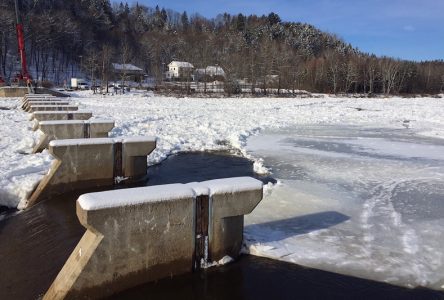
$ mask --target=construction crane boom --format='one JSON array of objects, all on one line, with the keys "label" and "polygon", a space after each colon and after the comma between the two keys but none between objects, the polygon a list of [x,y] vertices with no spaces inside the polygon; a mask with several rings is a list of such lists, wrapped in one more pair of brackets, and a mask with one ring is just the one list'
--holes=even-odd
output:
[{"label": "construction crane boom", "polygon": [[21,65],[21,72],[19,76],[21,80],[22,79],[26,80],[31,79],[31,78],[28,72],[27,65],[25,48],[24,33],[22,21],[20,16],[19,5],[18,0],[15,0],[15,4],[16,20],[17,21],[16,28],[18,44],[18,49],[20,57]]}]

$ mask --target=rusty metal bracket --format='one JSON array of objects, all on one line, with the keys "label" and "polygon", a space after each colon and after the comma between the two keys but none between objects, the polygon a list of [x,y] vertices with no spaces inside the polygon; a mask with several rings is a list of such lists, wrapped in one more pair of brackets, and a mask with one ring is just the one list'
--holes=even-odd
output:
[{"label": "rusty metal bracket", "polygon": [[123,153],[122,149],[123,147],[122,142],[118,142],[113,145],[114,158],[113,177],[115,179],[119,177],[123,177]]},{"label": "rusty metal bracket", "polygon": [[200,270],[204,264],[210,261],[209,254],[209,238],[208,234],[209,230],[209,195],[196,196],[195,217],[195,251],[193,257],[193,271]]},{"label": "rusty metal bracket", "polygon": [[85,122],[83,127],[84,133],[83,131],[84,138],[90,138],[91,136],[90,127],[90,123]]}]

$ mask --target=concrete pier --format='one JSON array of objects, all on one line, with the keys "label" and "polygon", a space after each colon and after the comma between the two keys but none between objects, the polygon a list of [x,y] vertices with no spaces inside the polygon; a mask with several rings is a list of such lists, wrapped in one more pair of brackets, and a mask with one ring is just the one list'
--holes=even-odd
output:
[{"label": "concrete pier", "polygon": [[31,106],[38,106],[36,105],[45,106],[55,106],[53,105],[61,106],[68,105],[72,104],[72,102],[64,100],[65,101],[59,100],[52,100],[50,101],[47,100],[43,101],[28,101],[23,104],[21,108],[28,112],[29,112],[31,108]]},{"label": "concrete pier", "polygon": [[28,88],[26,87],[12,87],[6,86],[4,87],[0,87],[0,97],[21,97],[25,96],[28,92]]},{"label": "concrete pier", "polygon": [[48,147],[49,142],[53,140],[70,139],[93,138],[101,138],[108,137],[108,132],[114,128],[115,124],[113,120],[97,119],[85,121],[81,120],[71,120],[67,121],[63,120],[55,121],[43,121],[39,122],[38,129],[40,129],[43,133],[39,142],[33,149],[33,153],[41,152],[44,149]]},{"label": "concrete pier", "polygon": [[[102,298],[143,283],[192,271],[198,263],[201,267],[226,255],[236,258],[239,254],[243,233],[243,215],[251,212],[262,199],[262,182],[249,177],[242,177],[187,184],[175,184],[93,193],[80,196],[77,202],[77,215],[82,225],[87,229],[84,235],[49,289],[43,299],[91,299]],[[229,230],[211,230],[212,227],[220,228],[219,223]],[[217,251],[217,256],[209,257]],[[222,249],[230,249],[226,253]]]},{"label": "concrete pier", "polygon": [[26,94],[25,96],[24,94],[23,100],[35,99],[37,98],[41,99],[50,98],[54,98],[54,96],[50,94]]},{"label": "concrete pier", "polygon": [[25,104],[31,101],[40,101],[44,102],[51,101],[59,101],[57,100],[69,101],[65,98],[64,98],[49,96],[51,97],[38,97],[24,98],[21,100],[22,104]]},{"label": "concrete pier", "polygon": [[146,176],[147,168],[147,155],[151,153],[156,147],[156,137],[129,137],[127,138],[98,138],[82,139],[54,140],[49,143],[49,151],[55,160],[52,164],[48,174],[41,181],[34,192],[29,198],[26,206],[31,206],[46,197],[74,190],[80,188],[84,188],[98,186],[110,186],[117,182],[124,180],[124,182],[131,182],[141,179]]},{"label": "concrete pier", "polygon": [[38,111],[31,114],[29,119],[30,121],[34,120],[39,121],[62,120],[87,120],[91,118],[92,116],[92,112],[90,111],[78,110],[76,111]]},{"label": "concrete pier", "polygon": [[43,111],[74,111],[78,110],[78,106],[74,105],[31,105],[28,110],[28,112]]}]

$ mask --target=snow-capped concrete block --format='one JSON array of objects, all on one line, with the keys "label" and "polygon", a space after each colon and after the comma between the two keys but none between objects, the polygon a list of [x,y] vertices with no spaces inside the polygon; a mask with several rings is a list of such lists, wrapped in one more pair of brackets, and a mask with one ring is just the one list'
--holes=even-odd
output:
[{"label": "snow-capped concrete block", "polygon": [[31,121],[35,120],[33,128],[34,131],[38,129],[39,121],[62,120],[89,120],[92,116],[92,111],[77,110],[79,111],[40,111],[34,112],[30,115],[29,120]]},{"label": "snow-capped concrete block", "polygon": [[78,110],[78,106],[74,105],[31,105],[28,110],[28,112],[45,111],[74,111]]},{"label": "snow-capped concrete block", "polygon": [[[236,258],[242,246],[243,237],[244,215],[252,212],[262,198],[262,182],[248,178],[231,178],[229,179],[208,181],[206,184],[210,190],[211,194],[211,213],[212,225],[210,228],[209,236],[210,246],[208,255],[214,261],[218,261],[227,255]],[[239,203],[239,199],[242,199],[242,204]]]},{"label": "snow-capped concrete block", "polygon": [[[58,97],[51,96],[47,97],[35,96],[37,97],[23,98],[22,100],[22,104],[25,104],[31,101],[41,101],[45,102],[48,101],[52,101],[63,100],[62,98]],[[66,99],[67,98],[63,99],[66,100]]]},{"label": "snow-capped concrete block", "polygon": [[54,96],[50,94],[25,94],[23,98],[23,100],[25,100],[33,98],[53,98]]},{"label": "snow-capped concrete block", "polygon": [[0,97],[24,97],[24,95],[28,92],[28,88],[26,87],[22,87],[18,86],[18,87],[5,86],[1,86],[0,89]]},{"label": "snow-capped concrete block", "polygon": [[41,136],[40,140],[33,149],[33,153],[41,152],[44,149],[48,147],[49,142],[53,140],[68,139],[91,138],[99,138],[108,137],[108,132],[114,128],[115,124],[113,120],[96,119],[94,120],[67,120],[45,121],[39,122],[39,128],[43,133]]},{"label": "snow-capped concrete block", "polygon": [[[49,143],[49,151],[55,159],[48,174],[43,178],[29,199],[26,206],[30,206],[46,197],[78,189],[96,186],[110,186],[119,181],[130,182],[142,179],[146,175],[147,167],[147,155],[151,153],[156,147],[156,139],[153,137],[140,137],[136,142],[132,141],[127,143],[125,139],[105,138],[75,139],[54,140]],[[140,147],[143,151],[134,152],[133,147]]]},{"label": "snow-capped concrete block", "polygon": [[[226,254],[235,258],[239,255],[243,232],[243,215],[252,211],[262,198],[262,182],[252,178],[242,177],[237,178],[186,184],[174,184],[109,191],[81,195],[77,201],[77,214],[81,223],[87,230],[49,289],[43,299],[65,299],[102,298],[143,283],[190,272],[194,269],[199,249],[207,252],[197,263],[207,266],[223,254],[221,249],[227,249]],[[221,217],[226,230],[213,230],[203,236],[199,233],[203,224],[210,228],[215,226],[219,227]],[[207,211],[202,213],[200,199],[208,199]],[[213,247],[217,247],[217,256],[210,257]],[[199,248],[199,240],[206,241],[205,248]],[[206,222],[199,222],[205,216]]]},{"label": "snow-capped concrete block", "polygon": [[62,100],[54,99],[56,100],[35,101],[29,101],[25,102],[22,106],[22,110],[23,109],[28,112],[30,111],[31,106],[39,105],[43,106],[54,105],[68,105],[72,103],[70,101]]}]

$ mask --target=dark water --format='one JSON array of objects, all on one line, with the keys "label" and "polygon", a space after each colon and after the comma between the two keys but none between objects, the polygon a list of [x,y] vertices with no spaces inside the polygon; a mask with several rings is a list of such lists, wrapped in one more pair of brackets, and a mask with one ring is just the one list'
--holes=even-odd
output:
[{"label": "dark water", "polygon": [[[245,256],[238,262],[219,268],[213,268],[204,272],[177,277],[142,286],[125,292],[113,299],[279,299],[313,298],[322,299],[330,295],[334,298],[347,298],[351,296],[376,295],[389,295],[391,299],[444,299],[444,295],[433,291],[423,290],[410,290],[315,270],[302,268],[295,265],[261,258]],[[45,293],[85,231],[78,221],[75,211],[75,200],[83,193],[110,189],[114,187],[104,187],[68,194],[41,202],[33,207],[17,214],[10,214],[0,221],[0,299],[36,299]],[[236,176],[254,176],[252,162],[242,158],[219,153],[185,153],[172,156],[160,164],[149,168],[147,181],[139,185],[148,185],[199,181]],[[274,180],[271,178],[258,178],[266,182]]]},{"label": "dark water", "polygon": [[[101,187],[67,194],[43,201],[31,208],[17,214],[14,210],[2,215],[0,222],[0,299],[35,299],[46,291],[60,270],[85,231],[78,221],[75,211],[75,201],[81,194],[112,189],[116,187]],[[149,168],[147,182],[140,182],[138,186],[199,181],[236,176],[254,176],[252,162],[246,159],[221,153],[185,153],[172,156],[160,164]],[[265,182],[272,179],[264,178]]]},{"label": "dark water", "polygon": [[420,289],[407,289],[390,285],[313,269],[305,268],[297,265],[254,256],[242,256],[238,262],[219,267],[214,267],[201,272],[188,274],[162,280],[137,287],[116,295],[110,298],[115,300],[162,299],[167,300],[188,299],[205,300],[203,299],[258,300],[302,299],[444,299],[444,294],[435,291]]},{"label": "dark water", "polygon": [[274,183],[277,181],[273,178],[260,176],[253,171],[253,162],[244,158],[227,154],[223,152],[192,152],[190,153],[183,153],[171,156],[160,164],[153,166],[148,169],[148,179],[145,185],[155,185],[175,183],[184,183],[232,177],[249,176],[254,177],[266,183],[270,182]]}]

